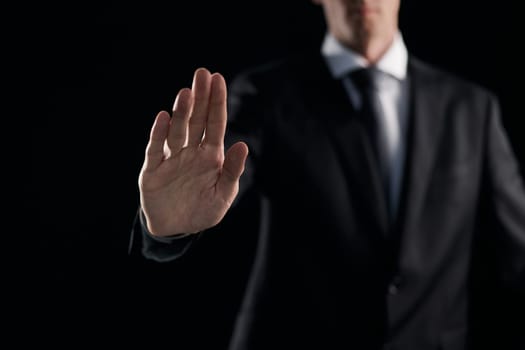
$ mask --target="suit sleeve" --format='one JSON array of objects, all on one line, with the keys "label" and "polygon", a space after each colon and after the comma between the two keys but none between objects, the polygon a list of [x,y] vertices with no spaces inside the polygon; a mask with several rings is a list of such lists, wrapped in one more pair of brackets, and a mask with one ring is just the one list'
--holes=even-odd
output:
[{"label": "suit sleeve", "polygon": [[168,262],[176,259],[182,256],[189,248],[193,242],[197,240],[201,233],[196,234],[180,235],[172,237],[154,237],[148,230],[144,221],[142,210],[138,208],[133,224],[128,251],[129,255],[139,255],[151,260],[159,262]]},{"label": "suit sleeve", "polygon": [[[260,126],[258,122],[257,111],[262,110],[254,106],[258,96],[256,88],[246,75],[239,75],[232,82],[229,88],[228,101],[228,122],[225,140],[225,149],[238,141],[247,142],[250,152],[245,169],[240,181],[239,193],[233,204],[234,207],[250,187],[254,186],[255,163],[260,153]],[[148,259],[160,262],[172,261],[181,257],[188,251],[190,247],[204,232],[195,234],[161,238],[155,237],[149,233],[144,223],[141,209],[139,207],[134,221],[128,251],[130,255],[140,255]]]},{"label": "suit sleeve", "polygon": [[499,242],[502,248],[501,261],[501,274],[502,282],[508,287],[521,294],[525,292],[525,192],[521,170],[505,132],[501,121],[498,101],[493,97],[489,103],[489,115],[487,131],[487,139],[486,162],[490,192],[489,196]]}]

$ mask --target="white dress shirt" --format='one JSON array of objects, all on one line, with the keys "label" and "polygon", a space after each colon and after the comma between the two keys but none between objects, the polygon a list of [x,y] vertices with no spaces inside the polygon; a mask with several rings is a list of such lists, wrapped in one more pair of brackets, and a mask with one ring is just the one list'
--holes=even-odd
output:
[{"label": "white dress shirt", "polygon": [[[406,85],[408,53],[401,34],[398,32],[392,44],[375,66],[375,68],[382,72],[378,81],[380,103],[382,108],[381,119],[377,121],[380,141],[379,150],[382,164],[387,173],[383,174],[388,182],[390,212],[393,217],[396,215],[401,187],[405,160],[407,133],[408,107],[408,83]],[[366,59],[351,49],[344,46],[328,33],[325,37],[321,51],[327,63],[332,76],[337,79],[342,79],[348,95],[353,105],[359,110],[361,104],[361,96],[348,75],[352,71],[370,66]]]}]

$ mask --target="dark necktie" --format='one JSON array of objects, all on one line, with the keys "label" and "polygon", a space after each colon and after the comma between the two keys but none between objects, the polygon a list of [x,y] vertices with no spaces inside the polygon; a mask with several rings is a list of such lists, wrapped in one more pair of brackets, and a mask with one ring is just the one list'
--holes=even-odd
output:
[{"label": "dark necktie", "polygon": [[387,165],[384,160],[381,140],[379,138],[381,134],[379,129],[380,121],[383,112],[379,98],[378,83],[379,75],[381,72],[373,68],[361,68],[350,73],[350,78],[357,89],[361,97],[361,106],[358,110],[358,115],[368,134],[375,158],[376,163],[380,172],[385,192],[388,199],[388,176]]},{"label": "dark necktie", "polygon": [[379,134],[378,125],[381,114],[381,108],[377,86],[377,75],[380,73],[376,70],[371,68],[361,68],[350,73],[350,77],[353,83],[359,92],[361,99],[361,106],[358,111],[358,114],[366,130],[377,161],[379,162],[381,158],[379,151]]}]

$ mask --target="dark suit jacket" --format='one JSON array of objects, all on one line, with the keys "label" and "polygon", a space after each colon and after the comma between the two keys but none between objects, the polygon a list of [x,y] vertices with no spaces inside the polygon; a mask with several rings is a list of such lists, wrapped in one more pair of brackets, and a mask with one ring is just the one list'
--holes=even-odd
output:
[{"label": "dark suit jacket", "polygon": [[[429,66],[412,57],[409,61],[410,110],[409,145],[399,215],[390,221],[370,144],[340,82],[333,79],[319,54],[273,64],[240,75],[230,88],[230,114],[228,142],[245,140],[250,146],[250,162],[241,181],[242,188],[255,187],[261,195],[260,227],[257,254],[232,340],[232,349],[418,349],[466,349],[474,325],[472,309],[476,302],[476,278],[492,272],[490,282],[521,293],[525,283],[525,193],[519,169],[502,127],[496,98],[484,89]],[[189,240],[182,239],[170,247],[144,249],[146,255],[171,249],[173,258],[181,252]]]}]

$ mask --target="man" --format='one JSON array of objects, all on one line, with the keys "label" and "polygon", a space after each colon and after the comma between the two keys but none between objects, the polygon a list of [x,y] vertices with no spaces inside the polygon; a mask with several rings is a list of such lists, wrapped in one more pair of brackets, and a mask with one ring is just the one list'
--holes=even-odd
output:
[{"label": "man", "polygon": [[[473,281],[482,258],[489,256],[500,283],[507,290],[522,294],[525,286],[525,193],[519,169],[502,128],[497,102],[493,94],[423,63],[408,54],[398,27],[399,0],[356,1],[352,0],[315,0],[324,10],[328,29],[321,55],[301,56],[243,73],[231,86],[227,114],[225,81],[220,74],[198,69],[195,73],[192,88],[179,91],[171,117],[167,112],[159,113],[152,128],[144,165],[139,178],[142,231],[138,242],[145,256],[162,262],[182,256],[197,236],[221,222],[239,193],[249,187],[260,192],[260,227],[257,254],[231,343],[231,349],[315,348],[322,349],[468,349],[472,329]],[[227,115],[229,119],[227,141],[232,146],[223,152]]]}]

